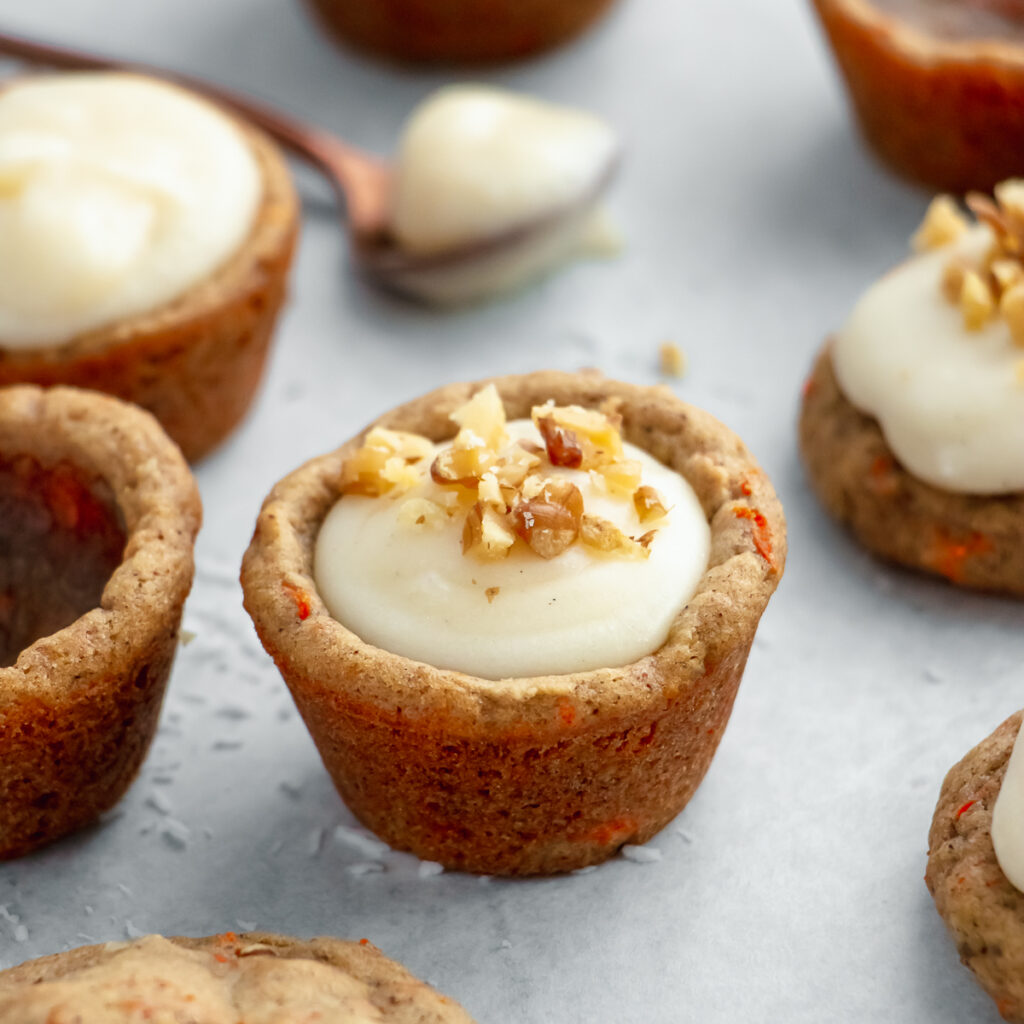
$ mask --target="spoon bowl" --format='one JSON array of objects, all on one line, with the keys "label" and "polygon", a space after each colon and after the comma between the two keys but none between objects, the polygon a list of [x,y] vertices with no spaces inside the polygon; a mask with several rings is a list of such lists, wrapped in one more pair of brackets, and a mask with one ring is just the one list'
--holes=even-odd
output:
[{"label": "spoon bowl", "polygon": [[183,86],[228,108],[270,135],[281,146],[321,174],[334,190],[356,267],[379,287],[428,303],[444,305],[471,301],[494,291],[514,287],[539,267],[553,265],[563,253],[567,255],[613,176],[619,158],[613,153],[592,186],[565,206],[501,232],[439,252],[409,253],[396,244],[390,228],[395,169],[392,162],[349,144],[329,132],[275,108],[203,80],[135,62],[117,60],[73,48],[62,47],[0,32],[0,56],[36,65],[67,71],[124,71],[160,77]]}]

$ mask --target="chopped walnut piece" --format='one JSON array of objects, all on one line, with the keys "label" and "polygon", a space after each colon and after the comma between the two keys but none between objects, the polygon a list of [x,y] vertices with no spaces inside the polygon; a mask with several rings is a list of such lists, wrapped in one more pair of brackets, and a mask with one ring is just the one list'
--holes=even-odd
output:
[{"label": "chopped walnut piece", "polygon": [[646,484],[637,488],[633,495],[633,503],[641,523],[662,518],[667,515],[668,509],[661,494],[654,488]]},{"label": "chopped walnut piece", "polygon": [[461,428],[482,439],[483,445],[496,453],[507,441],[505,410],[500,396],[493,382],[474,394],[471,399],[451,413],[449,418]]},{"label": "chopped walnut piece", "polygon": [[481,477],[477,493],[479,500],[488,504],[501,507],[501,511],[505,512],[506,502],[498,478],[493,470],[487,472]]},{"label": "chopped walnut piece", "polygon": [[662,375],[671,377],[680,378],[684,375],[686,368],[686,358],[681,348],[675,342],[667,341],[661,344],[659,348],[659,365]]},{"label": "chopped walnut piece", "polygon": [[478,501],[469,512],[463,529],[462,544],[463,554],[471,554],[483,560],[494,561],[506,557],[515,542],[515,535],[509,528],[503,515],[498,513],[491,507]]},{"label": "chopped walnut piece", "polygon": [[485,595],[489,603],[493,603],[494,599],[500,592],[500,587],[494,586],[485,589]]},{"label": "chopped walnut piece", "polygon": [[1014,342],[1018,346],[1024,347],[1024,281],[1020,281],[1004,292],[1000,301],[1000,311],[1008,325]]},{"label": "chopped walnut piece", "polygon": [[546,559],[554,558],[568,548],[578,538],[583,511],[583,496],[575,485],[565,480],[554,478],[546,481],[536,497],[519,501],[512,507],[511,518],[514,531],[536,553]]},{"label": "chopped walnut piece", "polygon": [[430,471],[431,480],[442,486],[460,485],[469,488],[475,489],[483,475],[488,471],[495,461],[495,455],[482,446],[463,447],[459,448],[452,446],[439,453],[431,464]]},{"label": "chopped walnut piece", "polygon": [[942,247],[956,240],[968,228],[968,221],[960,211],[954,199],[947,195],[939,195],[932,200],[921,224],[911,239],[911,245],[916,252],[923,252]]},{"label": "chopped walnut piece", "polygon": [[1001,259],[997,258],[992,261],[989,269],[1000,293],[1004,292],[1024,278],[1024,268],[1019,261],[1008,259]]},{"label": "chopped walnut piece", "polygon": [[962,262],[954,260],[947,264],[943,269],[940,284],[943,294],[950,303],[959,304],[960,298],[963,288],[964,280],[968,267]]},{"label": "chopped walnut piece", "polygon": [[537,419],[537,426],[544,438],[548,459],[554,467],[579,468],[583,460],[583,450],[574,432],[558,425],[551,415]]},{"label": "chopped walnut piece", "polygon": [[[538,455],[521,448],[517,448],[498,460],[493,471],[500,485],[504,488],[518,489],[526,479],[528,475],[542,463]],[[543,449],[538,447],[538,451],[543,453]]]},{"label": "chopped walnut piece", "polygon": [[398,510],[397,519],[400,525],[407,526],[424,526],[435,528],[447,521],[449,515],[444,508],[431,500],[424,498],[410,498],[402,503]]},{"label": "chopped walnut piece", "polygon": [[610,494],[630,497],[640,485],[642,477],[642,464],[636,460],[622,459],[599,466],[598,470],[604,479]]},{"label": "chopped walnut piece", "polygon": [[966,204],[979,222],[986,224],[991,228],[998,244],[1003,245],[1010,240],[1010,234],[1009,223],[997,205],[987,196],[981,193],[973,192],[967,195],[965,199]]},{"label": "chopped walnut piece", "polygon": [[585,513],[582,517],[580,528],[580,539],[586,545],[602,552],[628,558],[643,559],[648,557],[647,544],[642,544],[625,534],[615,525],[609,521],[593,514]]},{"label": "chopped walnut piece", "polygon": [[343,463],[339,485],[342,494],[358,494],[377,496],[388,493],[397,486],[408,487],[419,480],[420,473],[404,473],[401,467],[411,465],[431,456],[435,448],[428,439],[416,434],[389,430],[376,427],[369,431],[362,446]]},{"label": "chopped walnut piece", "polygon": [[1024,179],[1008,179],[995,186],[994,191],[995,196],[1010,234],[1018,243],[1015,251],[1020,252],[1022,247],[1020,243],[1024,240]]},{"label": "chopped walnut piece", "polygon": [[622,441],[617,417],[611,418],[605,413],[573,405],[560,407],[549,404],[544,406],[534,407],[531,413],[534,422],[542,432],[541,420],[550,419],[562,430],[571,432],[582,451],[582,460],[578,467],[586,469],[593,468],[622,455]]},{"label": "chopped walnut piece", "polygon": [[959,302],[965,325],[969,331],[979,330],[988,321],[995,309],[995,303],[991,290],[978,273],[969,269],[964,275]]}]

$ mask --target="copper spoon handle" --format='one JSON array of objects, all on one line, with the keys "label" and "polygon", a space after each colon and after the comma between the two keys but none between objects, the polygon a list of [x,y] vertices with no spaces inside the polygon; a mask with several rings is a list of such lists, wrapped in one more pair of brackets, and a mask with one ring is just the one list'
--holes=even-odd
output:
[{"label": "copper spoon handle", "polygon": [[271,107],[202,80],[139,63],[110,59],[75,49],[56,46],[0,32],[0,54],[27,62],[65,70],[118,70],[153,75],[179,83],[230,108],[263,130],[295,155],[310,164],[325,176],[346,205],[352,229],[359,234],[373,234],[387,224],[386,191],[388,164],[377,157],[348,145],[333,135]]}]

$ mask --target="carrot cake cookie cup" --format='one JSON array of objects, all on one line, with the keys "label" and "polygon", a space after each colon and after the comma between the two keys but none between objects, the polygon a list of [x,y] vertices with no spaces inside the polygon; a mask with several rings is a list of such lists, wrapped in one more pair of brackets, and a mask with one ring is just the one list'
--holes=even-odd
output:
[{"label": "carrot cake cookie cup", "polygon": [[[1024,831],[1020,828],[1024,802],[1019,776],[1024,757],[1014,772],[1012,759],[1023,716],[1020,711],[1009,718],[951,769],[944,780],[929,835],[928,865],[925,880],[939,912],[956,943],[959,956],[993,1000],[1005,1020],[1019,1024],[1024,1021],[1024,893],[1017,886],[1024,884],[1020,870]],[[1007,874],[1015,875],[1016,887]]]},{"label": "carrot cake cookie cup", "polygon": [[975,193],[968,200],[981,222],[972,226],[947,196],[935,200],[915,240],[919,254],[891,271],[864,294],[845,326],[818,357],[804,390],[799,429],[801,454],[812,486],[829,513],[871,551],[895,563],[941,576],[963,586],[1024,597],[1024,272],[1019,245],[1024,238],[1024,183],[1013,181],[997,187],[997,203]]},{"label": "carrot cake cookie cup", "polygon": [[[281,480],[264,503],[242,570],[245,603],[263,643],[278,664],[340,794],[359,819],[392,845],[453,868],[503,875],[562,872],[604,860],[625,844],[649,840],[684,807],[704,775],[726,725],[758,622],[782,574],[787,544],[781,507],[770,484],[740,440],[709,415],[683,403],[665,389],[637,387],[592,374],[538,373],[442,388],[383,415],[374,427]],[[335,547],[350,547],[348,569],[331,572]],[[444,536],[455,532],[429,555],[416,536]],[[372,524],[381,504],[393,509],[381,535]],[[346,526],[340,508],[370,517]],[[527,439],[531,418],[544,442]]]},{"label": "carrot cake cookie cup", "polygon": [[203,938],[145,936],[130,942],[114,942],[77,948],[24,963],[0,973],[0,1019],[26,1021],[88,1018],[98,1011],[107,1024],[130,1024],[141,1019],[202,1021],[206,1024],[231,1024],[242,1019],[253,1023],[292,1020],[369,1021],[396,1024],[473,1024],[463,1009],[388,958],[366,940],[355,942],[323,937],[306,940],[260,932],[235,934],[231,932]]},{"label": "carrot cake cookie cup", "polygon": [[140,405],[153,413],[190,460],[198,459],[224,440],[245,415],[260,381],[275,321],[286,293],[286,280],[298,231],[299,207],[288,169],[277,147],[260,132],[198,96],[165,82],[121,73],[79,73],[15,78],[0,90],[0,148],[0,383],[64,384],[104,391]]},{"label": "carrot cake cookie cup", "polygon": [[22,386],[0,389],[0,750],[0,859],[21,855],[88,823],[118,801],[137,772],[154,733],[177,642],[182,607],[193,578],[193,543],[201,518],[199,494],[180,452],[149,414],[111,397],[72,389]]},{"label": "carrot cake cookie cup", "polygon": [[1018,3],[1007,0],[813,0],[845,81],[862,134],[879,156],[898,173],[935,189],[961,193],[971,189],[989,190],[1004,178],[1024,173],[1024,16]]},{"label": "carrot cake cookie cup", "polygon": [[613,0],[507,0],[364,0],[356,4],[340,0],[305,0],[322,24],[338,41],[376,55],[407,62],[443,62],[474,64],[520,59],[561,45],[584,31],[610,8]]}]

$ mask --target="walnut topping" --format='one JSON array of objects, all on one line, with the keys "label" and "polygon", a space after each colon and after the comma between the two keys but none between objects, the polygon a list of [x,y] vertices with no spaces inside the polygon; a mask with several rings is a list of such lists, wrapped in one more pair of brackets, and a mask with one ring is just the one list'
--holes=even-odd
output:
[{"label": "walnut topping", "polygon": [[548,442],[548,454],[553,464],[585,469],[596,468],[622,455],[622,441],[616,421],[605,413],[574,406],[557,407],[550,404],[533,408],[531,415],[534,422],[541,431],[547,443],[548,434],[540,421],[550,421],[549,432],[557,428],[565,435],[571,435],[573,442],[581,449],[580,462],[555,462],[551,454],[551,446]]},{"label": "walnut topping", "polygon": [[545,443],[509,438],[504,409],[495,386],[489,385],[449,415],[459,429],[452,443],[438,451],[427,438],[376,427],[368,433],[362,447],[346,460],[342,470],[341,493],[393,498],[403,497],[395,518],[407,528],[437,528],[452,519],[462,520],[462,552],[488,562],[503,559],[519,542],[546,560],[557,556],[578,540],[594,549],[626,558],[645,558],[654,530],[638,538],[629,537],[610,521],[585,513],[583,494],[571,480],[553,473],[556,468],[588,472],[593,487],[603,495],[631,502],[641,523],[659,520],[669,513],[662,497],[654,488],[642,485],[642,463],[624,456],[619,405],[609,401],[598,411],[577,406],[558,407],[552,401],[532,409],[532,418]]},{"label": "walnut topping", "polygon": [[574,432],[557,424],[552,416],[544,416],[537,419],[536,423],[545,441],[548,458],[552,465],[570,468],[580,468],[583,460],[583,450]]},{"label": "walnut topping", "polygon": [[[959,305],[967,331],[978,331],[998,314],[1007,324],[1015,344],[1024,348],[1024,180],[1011,179],[995,187],[995,200],[979,193],[967,195],[967,206],[979,221],[991,229],[994,240],[990,249],[978,262],[971,264],[960,256],[951,260],[942,270],[941,289],[948,300]],[[951,235],[952,216],[960,217],[947,196],[934,201],[924,224],[916,236],[932,240],[923,248],[934,248],[958,237],[962,229]]]},{"label": "walnut topping", "polygon": [[479,485],[479,481],[494,463],[494,455],[483,446],[470,446],[456,447],[454,444],[437,455],[430,467],[430,477],[436,483],[443,486],[452,486],[459,485],[473,489]]},{"label": "walnut topping", "polygon": [[628,536],[611,522],[596,515],[584,514],[580,525],[580,538],[584,544],[604,553],[613,554],[623,557],[639,559],[648,558],[648,547],[655,531],[651,531],[638,541]]},{"label": "walnut topping", "polygon": [[968,269],[964,275],[961,287],[959,302],[966,328],[972,331],[978,330],[988,321],[995,309],[994,297],[989,287],[977,272]]},{"label": "walnut topping", "polygon": [[968,228],[968,222],[958,208],[954,200],[949,195],[940,195],[933,199],[929,206],[923,221],[910,241],[915,251],[922,252],[942,247],[956,240]]},{"label": "walnut topping", "polygon": [[659,366],[661,374],[669,377],[680,378],[684,376],[686,369],[686,357],[681,348],[675,343],[671,341],[664,341],[659,348]]},{"label": "walnut topping", "polygon": [[345,461],[341,469],[340,488],[342,494],[358,494],[377,496],[388,493],[396,487],[403,488],[410,486],[418,480],[418,474],[406,474],[403,469],[433,455],[433,446],[429,440],[417,434],[393,431],[378,427],[370,430],[362,447]]},{"label": "walnut topping", "polygon": [[462,542],[463,554],[471,554],[485,561],[499,560],[507,556],[516,538],[508,526],[504,516],[491,507],[478,501],[469,512],[463,529]]},{"label": "walnut topping", "polygon": [[641,523],[663,518],[667,514],[668,510],[661,495],[654,487],[644,485],[637,488],[633,495],[634,506]]},{"label": "walnut topping", "polygon": [[468,401],[451,413],[450,419],[461,428],[460,432],[467,431],[481,439],[484,446],[493,451],[498,451],[507,441],[505,410],[501,399],[494,384],[490,384],[474,394]]},{"label": "walnut topping", "polygon": [[518,536],[529,545],[532,550],[543,558],[548,559],[555,557],[568,548],[578,538],[583,510],[583,495],[573,483],[557,478],[545,482],[537,497],[517,502],[513,507],[511,515],[513,528]]}]

